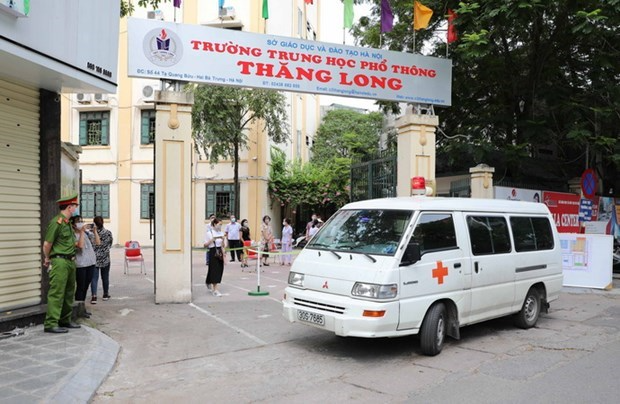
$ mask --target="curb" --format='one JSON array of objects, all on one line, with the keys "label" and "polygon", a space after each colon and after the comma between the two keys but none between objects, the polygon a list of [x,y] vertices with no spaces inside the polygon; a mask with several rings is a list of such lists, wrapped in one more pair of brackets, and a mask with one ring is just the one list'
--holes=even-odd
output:
[{"label": "curb", "polygon": [[50,393],[43,402],[82,403],[89,402],[93,397],[99,387],[107,377],[115,365],[120,349],[120,345],[108,336],[97,330],[82,324],[82,327],[90,334],[91,340],[88,344],[95,349],[85,349],[86,355],[81,361],[64,379],[60,384],[59,390]]}]

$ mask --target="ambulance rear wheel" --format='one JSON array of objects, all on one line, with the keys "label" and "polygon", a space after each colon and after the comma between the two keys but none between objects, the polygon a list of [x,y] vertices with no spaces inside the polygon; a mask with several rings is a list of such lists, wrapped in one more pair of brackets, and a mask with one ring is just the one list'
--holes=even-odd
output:
[{"label": "ambulance rear wheel", "polygon": [[537,290],[532,287],[528,292],[526,296],[521,310],[515,316],[515,323],[519,328],[527,329],[535,326],[539,317],[541,310],[541,299],[539,294]]},{"label": "ambulance rear wheel", "polygon": [[422,353],[429,356],[434,356],[440,353],[444,345],[446,334],[446,328],[447,322],[445,305],[442,303],[437,303],[431,307],[427,313],[420,330],[420,345]]}]

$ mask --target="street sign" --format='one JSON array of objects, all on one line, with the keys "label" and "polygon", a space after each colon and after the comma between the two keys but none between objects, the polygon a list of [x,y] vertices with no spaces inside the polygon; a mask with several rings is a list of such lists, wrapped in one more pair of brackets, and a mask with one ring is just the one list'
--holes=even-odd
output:
[{"label": "street sign", "polygon": [[582,222],[592,221],[593,205],[593,201],[589,199],[583,198],[580,200],[579,213],[579,221]]},{"label": "street sign", "polygon": [[596,175],[593,169],[586,169],[583,173],[581,177],[581,188],[583,196],[591,200],[595,195],[597,186],[597,180]]}]

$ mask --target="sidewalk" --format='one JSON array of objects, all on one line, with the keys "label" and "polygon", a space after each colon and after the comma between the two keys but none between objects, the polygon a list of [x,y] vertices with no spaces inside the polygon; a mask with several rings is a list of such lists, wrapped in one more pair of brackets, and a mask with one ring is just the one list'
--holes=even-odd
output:
[{"label": "sidewalk", "polygon": [[[42,325],[26,328],[21,335],[0,340],[0,403],[67,403],[104,402],[148,402],[155,397],[164,402],[185,398],[190,402],[225,402],[234,393],[237,398],[247,396],[238,388],[237,381],[219,378],[217,389],[205,382],[204,372],[217,374],[222,364],[217,360],[227,354],[228,359],[223,365],[230,373],[239,375],[245,368],[256,368],[246,356],[249,349],[256,349],[254,360],[266,362],[272,361],[274,347],[304,333],[312,333],[309,328],[289,326],[282,318],[280,299],[285,286],[289,268],[272,262],[261,274],[261,289],[271,292],[267,297],[248,297],[248,291],[256,290],[256,273],[243,272],[237,263],[227,264],[221,289],[224,296],[214,297],[207,293],[204,283],[205,268],[203,251],[193,252],[193,302],[189,304],[154,305],[153,249],[144,249],[147,275],[140,274],[138,265],[132,264],[128,275],[123,275],[123,249],[113,249],[110,288],[111,300],[87,306],[93,314],[92,318],[82,323],[82,328],[63,334],[44,334]],[[614,279],[615,289],[607,292],[588,289],[566,288],[561,298],[564,302],[584,294],[607,296],[620,294],[620,279]],[[162,391],[164,379],[166,385],[184,384],[187,389]],[[209,396],[199,395],[209,391]]]}]

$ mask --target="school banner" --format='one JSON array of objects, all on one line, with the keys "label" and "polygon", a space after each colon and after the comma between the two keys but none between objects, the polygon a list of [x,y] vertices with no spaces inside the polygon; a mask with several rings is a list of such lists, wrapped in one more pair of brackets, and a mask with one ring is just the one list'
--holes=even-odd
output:
[{"label": "school banner", "polygon": [[403,102],[411,102],[444,106],[451,106],[451,86],[452,64],[450,59],[424,56],[417,54],[363,48],[270,35],[147,19],[129,18],[128,23],[128,76],[268,89]]}]

